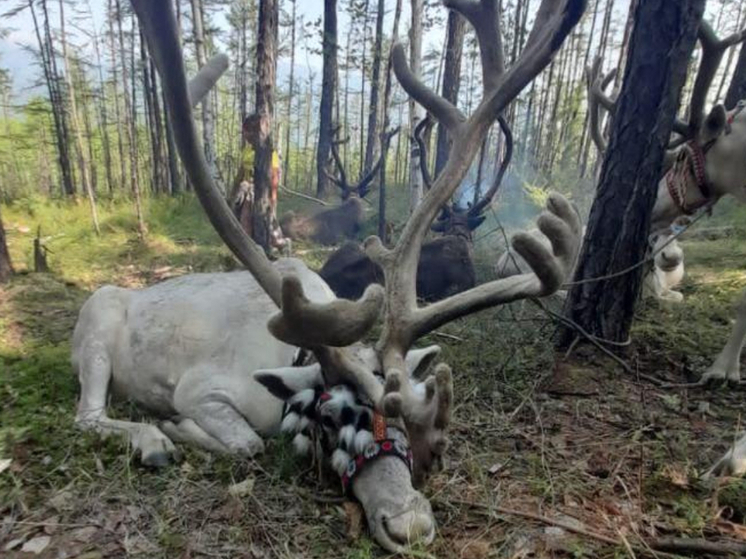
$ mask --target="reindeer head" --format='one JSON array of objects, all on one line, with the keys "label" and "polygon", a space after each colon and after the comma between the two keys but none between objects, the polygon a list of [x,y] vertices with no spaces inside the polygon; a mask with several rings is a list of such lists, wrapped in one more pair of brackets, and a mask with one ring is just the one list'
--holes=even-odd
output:
[{"label": "reindeer head", "polygon": [[[498,171],[490,187],[481,198],[476,191],[473,202],[465,209],[448,202],[443,206],[437,219],[431,226],[432,231],[440,233],[445,236],[456,236],[471,241],[473,232],[485,221],[484,211],[490,206],[500,186],[512,158],[513,150],[513,138],[511,129],[506,119],[498,115],[497,120],[505,139],[505,151]],[[428,150],[429,136],[435,121],[430,113],[415,128],[414,135],[420,154],[420,170],[425,188],[429,190],[432,185],[432,180],[428,165]]]},{"label": "reindeer head", "polygon": [[[653,218],[653,228],[666,228],[677,215],[690,214],[703,205],[716,201],[727,193],[746,202],[746,160],[743,156],[746,146],[746,115],[743,111],[744,101],[728,112],[723,105],[715,105],[705,117],[705,107],[707,95],[725,51],[746,39],[746,29],[720,41],[707,21],[702,21],[697,34],[702,53],[687,113],[689,121],[676,120],[673,127],[675,133],[672,139],[664,162],[665,186],[675,206],[674,211],[667,211],[667,204],[656,203]],[[616,99],[606,93],[606,88],[616,76],[616,70],[604,75],[601,71],[601,60],[597,58],[592,67],[586,69],[589,91],[589,106],[591,135],[600,152],[604,153],[608,146],[602,131],[601,107],[613,118],[616,111]]]},{"label": "reindeer head", "polygon": [[[444,170],[410,218],[394,248],[387,250],[376,236],[365,240],[366,254],[384,270],[386,287],[371,285],[359,301],[334,300],[318,276],[298,273],[283,276],[238,224],[211,179],[197,135],[186,86],[183,61],[170,0],[132,0],[160,75],[179,153],[205,211],[221,237],[281,310],[268,322],[269,331],[281,341],[312,351],[318,364],[281,371],[257,372],[258,379],[288,403],[284,427],[301,435],[312,423],[319,426],[334,466],[347,477],[351,493],[363,503],[373,536],[383,547],[396,552],[413,541],[430,542],[435,524],[429,503],[413,486],[413,481],[424,481],[444,451],[453,398],[452,374],[447,364],[437,364],[432,374],[421,376],[437,353],[435,348],[411,349],[418,339],[448,322],[486,308],[529,297],[543,297],[559,289],[572,266],[579,246],[580,222],[567,200],[553,194],[537,225],[552,242],[548,249],[532,235],[520,234],[513,238],[513,247],[528,262],[532,272],[484,284],[426,307],[417,306],[416,271],[423,239],[441,207],[452,197],[492,125],[513,99],[546,66],[582,14],[585,0],[542,0],[524,50],[510,70],[504,67],[496,0],[449,0],[445,5],[460,12],[475,27],[482,54],[484,98],[472,116],[467,118],[460,110],[432,92],[409,70],[401,44],[393,48],[394,71],[406,91],[447,126],[454,146]],[[357,345],[381,319],[383,331],[373,347]]]}]

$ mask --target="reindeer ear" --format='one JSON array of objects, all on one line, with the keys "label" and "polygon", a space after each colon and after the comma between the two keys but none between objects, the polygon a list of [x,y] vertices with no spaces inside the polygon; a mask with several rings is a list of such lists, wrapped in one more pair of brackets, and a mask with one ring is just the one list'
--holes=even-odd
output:
[{"label": "reindeer ear", "polygon": [[430,226],[431,230],[435,232],[444,233],[446,229],[447,225],[447,220],[437,220]]},{"label": "reindeer ear", "polygon": [[725,107],[721,104],[715,105],[706,118],[701,133],[701,140],[703,144],[715,139],[719,137],[723,132],[727,123],[727,117]]},{"label": "reindeer ear", "polygon": [[469,216],[467,220],[467,224],[470,231],[474,231],[476,229],[486,220],[486,216],[480,215],[475,216]]},{"label": "reindeer ear", "polygon": [[284,367],[273,369],[256,370],[253,374],[253,378],[265,387],[274,396],[284,401],[289,399],[298,392],[310,388],[315,388],[318,386],[323,386],[323,378],[320,365],[317,363],[306,366],[300,367]]},{"label": "reindeer ear", "polygon": [[416,379],[422,377],[429,368],[434,360],[439,354],[441,350],[440,346],[436,345],[432,345],[427,347],[408,351],[405,359],[406,361],[407,372],[409,376]]}]

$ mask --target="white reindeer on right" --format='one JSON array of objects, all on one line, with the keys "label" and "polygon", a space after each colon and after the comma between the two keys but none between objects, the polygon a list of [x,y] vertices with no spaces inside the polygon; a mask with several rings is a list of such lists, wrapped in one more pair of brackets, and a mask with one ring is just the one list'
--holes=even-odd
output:
[{"label": "white reindeer on right", "polygon": [[[688,109],[689,122],[677,120],[674,125],[673,147],[666,155],[663,178],[659,182],[651,222],[651,235],[666,234],[674,221],[715,203],[729,194],[740,201],[746,201],[746,113],[746,101],[742,100],[731,111],[717,103],[705,117],[706,97],[724,53],[730,47],[742,42],[746,37],[746,29],[720,41],[708,22],[702,21],[698,33],[698,39],[702,48],[702,55]],[[736,321],[726,345],[700,380],[701,385],[715,379],[740,384],[740,356],[746,337],[746,291],[737,308]],[[589,105],[592,139],[602,154],[608,145],[602,131],[600,108],[607,110],[613,119],[617,102],[604,92],[615,73],[604,75],[600,72],[600,59],[587,71],[589,82]],[[705,475],[746,475],[746,433],[742,436]]]}]

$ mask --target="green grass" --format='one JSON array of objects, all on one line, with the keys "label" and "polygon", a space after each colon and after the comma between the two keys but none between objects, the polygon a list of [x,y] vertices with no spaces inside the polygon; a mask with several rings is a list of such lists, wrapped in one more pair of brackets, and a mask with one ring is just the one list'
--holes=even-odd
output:
[{"label": "green grass", "polygon": [[[159,471],[143,468],[122,439],[80,433],[72,425],[78,388],[69,363],[69,341],[79,308],[90,292],[103,283],[140,287],[160,280],[165,266],[177,274],[236,266],[193,198],[186,196],[175,199],[146,199],[147,239],[138,241],[133,208],[127,201],[100,203],[102,236],[94,235],[86,204],[25,200],[2,208],[15,267],[22,272],[0,290],[0,458],[11,458],[14,465],[0,476],[0,515],[28,522],[57,521],[107,526],[86,546],[65,539],[70,531],[60,530],[52,536],[59,549],[119,556],[125,531],[131,540],[138,534],[147,540],[128,554],[141,557],[200,556],[200,550],[230,558],[246,553],[271,557],[339,557],[362,558],[386,556],[365,536],[353,541],[346,533],[344,509],[319,497],[336,493],[338,482],[292,454],[290,441],[282,437],[268,441],[267,453],[256,461],[217,456],[183,445],[184,462]],[[541,528],[520,518],[483,513],[493,504],[552,515],[569,514],[592,529],[615,536],[600,519],[616,506],[646,513],[633,521],[677,534],[711,534],[714,499],[743,519],[742,482],[715,494],[710,488],[671,486],[667,466],[673,466],[691,477],[721,455],[743,408],[743,394],[731,390],[661,391],[628,378],[609,359],[581,350],[573,359],[574,383],[594,383],[601,388],[597,396],[546,396],[538,388],[552,382],[556,356],[550,343],[556,326],[527,301],[487,311],[448,325],[420,342],[440,344],[454,372],[456,396],[448,470],[435,476],[424,490],[433,502],[440,532],[432,547],[412,550],[409,557],[458,557],[472,540],[498,557],[512,554],[511,541],[539,537]],[[746,284],[746,231],[738,227],[732,239],[685,242],[688,272],[683,289],[687,301],[679,306],[645,302],[639,310],[633,333],[634,344],[623,357],[645,373],[678,382],[697,378],[720,348],[730,328],[735,300]],[[29,274],[32,240],[38,225],[50,238],[49,274]],[[504,244],[498,231],[476,243],[480,277],[488,278],[495,255]],[[567,543],[571,556],[619,557],[619,550],[579,537]],[[239,500],[227,494],[229,485],[254,478],[253,493]],[[298,246],[304,259],[317,268],[328,253],[310,245]],[[118,403],[110,410],[114,416],[136,420],[144,418],[133,406]],[[390,202],[390,215],[399,220],[406,214],[406,197],[398,193]],[[739,223],[743,208],[728,209],[714,219],[717,225]],[[310,209],[314,204],[285,196],[280,209]],[[699,401],[710,401],[714,416],[700,417],[695,410]],[[615,475],[598,476],[589,464],[600,461]],[[10,531],[12,535],[40,533],[21,524]],[[365,234],[373,233],[376,211],[373,207]],[[613,521],[624,527],[629,518],[613,515]],[[547,302],[558,311],[561,301]],[[489,472],[498,463],[499,474]]]}]

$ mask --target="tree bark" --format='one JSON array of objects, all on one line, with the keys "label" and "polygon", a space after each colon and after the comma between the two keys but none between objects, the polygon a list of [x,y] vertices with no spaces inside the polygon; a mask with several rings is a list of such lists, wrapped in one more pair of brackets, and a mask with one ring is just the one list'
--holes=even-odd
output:
[{"label": "tree bark", "polygon": [[[386,215],[386,182],[387,164],[386,157],[384,157],[381,166],[379,184],[379,207],[378,236],[385,245],[388,241]],[[385,82],[383,106],[383,124],[382,128],[385,133],[390,125],[389,112],[392,88],[392,81],[393,62],[390,51],[389,53],[385,77]],[[398,39],[398,33],[402,8],[402,0],[396,1],[392,33],[392,47]]]},{"label": "tree bark", "polygon": [[9,253],[7,246],[5,232],[2,220],[2,216],[0,213],[0,283],[4,283],[8,281],[13,273],[13,269]]},{"label": "tree bark", "polygon": [[333,115],[334,97],[336,92],[337,72],[337,0],[324,0],[324,26],[322,44],[323,61],[322,80],[322,88],[319,115],[319,137],[316,157],[317,175],[317,183],[316,196],[322,199],[326,198],[329,190],[328,186],[329,182],[326,173],[331,152],[333,128]]},{"label": "tree bark", "polygon": [[80,121],[78,114],[74,83],[67,45],[65,26],[64,0],[59,0],[60,18],[60,40],[62,45],[63,59],[65,71],[65,78],[68,91],[70,106],[70,114],[74,131],[75,143],[83,186],[89,203],[93,225],[96,234],[100,236],[100,231],[95,200],[90,178],[90,172],[89,161],[86,155],[83,144]]},{"label": "tree bark", "polygon": [[[461,64],[466,23],[465,19],[455,11],[450,10],[448,16],[446,49],[442,88],[442,96],[453,104],[457,105],[460,87],[461,69]],[[437,177],[447,162],[450,149],[450,142],[446,128],[438,122],[436,156],[434,177]]]},{"label": "tree bark", "polygon": [[270,202],[272,154],[274,150],[272,134],[272,124],[274,113],[274,91],[276,79],[279,7],[279,0],[260,0],[257,51],[256,112],[261,115],[260,137],[256,152],[254,175],[254,202],[252,208],[252,237],[269,253],[273,216],[273,209]]},{"label": "tree bark", "polygon": [[[217,169],[216,158],[214,120],[213,96],[209,93],[201,103],[203,131],[203,144],[206,160],[212,177],[221,192],[225,193],[225,187]],[[193,36],[198,67],[202,67],[206,64],[207,58],[205,45],[206,41],[203,18],[203,12],[204,8],[202,0],[191,0],[193,28]]]},{"label": "tree bark", "polygon": [[[417,125],[422,118],[422,108],[410,97],[408,101],[409,113],[409,134],[410,138],[409,179],[410,196],[409,213],[411,214],[419,204],[423,194],[423,188],[420,170],[420,154],[418,145],[414,137],[414,131]],[[423,0],[411,0],[411,24],[409,37],[410,41],[409,65],[412,72],[417,78],[421,78],[424,4]]]},{"label": "tree bark", "polygon": [[[575,276],[577,280],[591,280],[619,273],[635,265],[644,258],[647,246],[646,239],[664,156],[686,77],[687,67],[695,42],[697,29],[704,10],[704,0],[647,0],[638,4],[635,16],[635,24],[630,40],[630,50],[608,150],[603,162],[597,194],[592,207],[583,248]],[[639,266],[630,272],[573,286],[565,304],[565,316],[596,337],[614,342],[623,342],[627,340],[643,276],[643,268]],[[563,329],[560,346],[567,346],[576,338],[575,330]]]},{"label": "tree bark", "polygon": [[378,148],[379,129],[378,122],[379,104],[380,78],[382,59],[383,24],[385,9],[385,0],[378,0],[374,45],[370,100],[368,120],[367,141],[366,139],[365,155],[362,176],[366,175],[371,168]]},{"label": "tree bark", "polygon": [[733,109],[741,99],[746,99],[746,49],[742,44],[737,63],[732,77],[731,82],[726,94],[725,105],[728,110]]},{"label": "tree bark", "polygon": [[291,23],[290,65],[289,86],[287,104],[287,127],[285,140],[283,180],[287,183],[289,179],[290,147],[292,111],[293,100],[295,91],[295,62],[296,40],[296,26],[297,0],[290,0],[292,4]]}]

